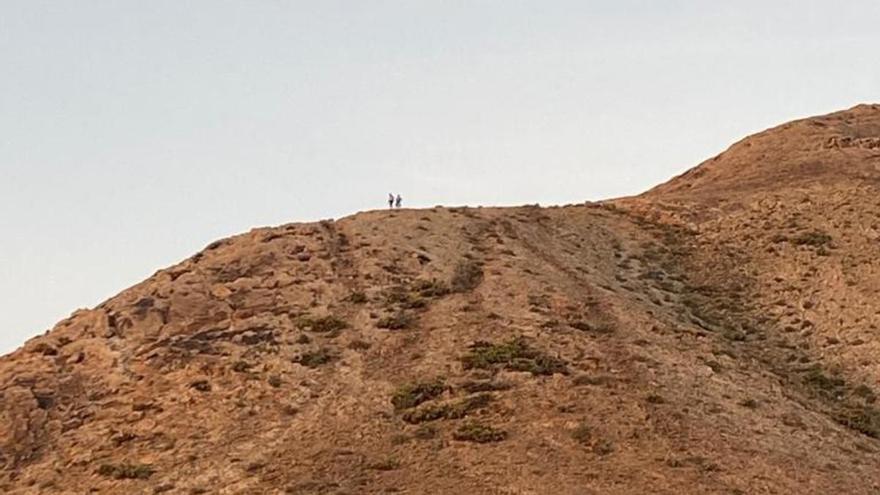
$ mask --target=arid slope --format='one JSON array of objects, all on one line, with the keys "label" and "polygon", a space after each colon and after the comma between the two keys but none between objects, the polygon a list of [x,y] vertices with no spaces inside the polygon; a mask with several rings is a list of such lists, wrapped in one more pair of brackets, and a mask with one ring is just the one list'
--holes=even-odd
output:
[{"label": "arid slope", "polygon": [[750,137],[692,171],[639,197],[557,208],[443,208],[362,213],[336,221],[265,228],[214,243],[196,256],[162,271],[94,309],[80,311],[0,361],[0,489],[3,493],[576,494],[672,493],[876,493],[880,488],[880,414],[874,405],[880,372],[878,248],[880,107],[863,105],[841,113],[796,122]]}]

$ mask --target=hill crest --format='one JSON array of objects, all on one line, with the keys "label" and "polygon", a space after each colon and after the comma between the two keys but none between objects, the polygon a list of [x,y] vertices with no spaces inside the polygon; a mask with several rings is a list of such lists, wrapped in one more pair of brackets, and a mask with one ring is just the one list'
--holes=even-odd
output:
[{"label": "hill crest", "polygon": [[793,121],[747,137],[730,146],[727,150],[644,194],[647,197],[684,199],[747,195],[791,186],[808,186],[817,182],[840,181],[877,181],[880,177],[880,104],[860,104],[847,110]]},{"label": "hill crest", "polygon": [[[741,142],[695,171],[639,197],[566,207],[442,208],[365,212],[338,220],[258,229],[220,241],[92,309],[80,311],[0,361],[0,490],[4,493],[268,493],[313,494],[388,493],[558,494],[699,493],[876,493],[880,488],[880,338],[878,238],[880,206],[872,171],[879,150],[871,146],[879,107],[875,105],[781,126]],[[850,171],[832,181],[821,179],[841,167]],[[736,208],[713,208],[724,199]]]}]

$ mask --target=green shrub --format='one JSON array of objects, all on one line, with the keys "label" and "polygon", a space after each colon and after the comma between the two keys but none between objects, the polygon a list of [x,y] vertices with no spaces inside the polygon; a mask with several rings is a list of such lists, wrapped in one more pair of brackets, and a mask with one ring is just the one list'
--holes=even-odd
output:
[{"label": "green shrub", "polygon": [[447,405],[427,405],[427,406],[412,410],[407,411],[402,418],[405,422],[412,424],[417,424],[446,418],[449,406]]},{"label": "green shrub", "polygon": [[396,286],[385,292],[385,300],[387,305],[407,309],[420,309],[426,307],[428,302],[418,295],[412,293],[404,286]]},{"label": "green shrub", "polygon": [[787,236],[786,235],[777,233],[778,234],[774,234],[771,238],[770,241],[774,243],[781,243],[786,242],[789,240]]},{"label": "green shrub", "polygon": [[505,440],[508,435],[505,431],[480,423],[473,422],[465,424],[458,428],[452,435],[455,440],[479,443],[484,443],[499,442]]},{"label": "green shrub", "polygon": [[845,426],[872,438],[880,438],[880,411],[871,407],[854,407],[841,410],[834,415],[836,421]]},{"label": "green shrub", "polygon": [[487,393],[480,393],[452,403],[448,407],[445,417],[449,419],[458,419],[463,418],[473,411],[487,407],[494,399],[494,397]]},{"label": "green shrub", "polygon": [[390,443],[393,445],[402,445],[407,443],[412,439],[408,435],[402,433],[393,435],[390,439]]},{"label": "green shrub", "polygon": [[102,464],[98,470],[98,474],[118,480],[129,479],[149,479],[155,472],[152,466],[144,464],[136,464],[124,463],[122,464]]},{"label": "green shrub", "polygon": [[586,332],[601,334],[609,334],[614,333],[616,329],[614,324],[609,321],[592,322],[580,321],[569,322],[569,326],[575,329]]},{"label": "green shrub", "polygon": [[805,383],[817,393],[828,398],[835,399],[843,394],[843,390],[846,384],[844,379],[837,377],[832,377],[825,375],[819,368],[813,368],[809,370],[804,379]]},{"label": "green shrub", "polygon": [[294,361],[294,362],[310,368],[315,368],[333,361],[334,357],[328,349],[323,348],[315,351],[310,351],[305,353]]},{"label": "green shrub", "polygon": [[362,351],[367,350],[371,348],[371,344],[363,340],[355,340],[348,344],[348,348],[352,350],[358,351]]},{"label": "green shrub", "polygon": [[445,384],[440,380],[436,380],[429,382],[424,382],[408,384],[402,386],[395,391],[391,399],[392,403],[397,410],[409,409],[440,396],[447,388]]},{"label": "green shrub", "polygon": [[450,293],[450,288],[444,283],[435,279],[430,280],[418,280],[414,283],[413,288],[420,296],[429,298],[440,297],[444,296]]},{"label": "green shrub", "polygon": [[413,437],[420,440],[427,440],[435,438],[437,434],[437,429],[430,425],[423,425],[414,430]]},{"label": "green shrub", "polygon": [[592,439],[592,429],[588,424],[582,423],[572,431],[571,435],[573,439],[577,442],[581,444],[586,445],[590,443]]},{"label": "green shrub", "polygon": [[609,454],[613,451],[613,443],[607,440],[595,437],[593,429],[587,423],[581,423],[572,431],[571,435],[574,441],[582,445],[591,449],[593,453],[602,456]]},{"label": "green shrub", "polygon": [[389,471],[398,469],[400,467],[400,463],[397,459],[389,457],[389,458],[379,461],[369,465],[370,469],[382,471]]},{"label": "green shrub", "polygon": [[592,447],[592,452],[600,456],[604,456],[609,454],[614,451],[614,447],[611,441],[602,439],[595,442]]},{"label": "green shrub", "polygon": [[231,369],[236,372],[241,373],[248,372],[253,366],[252,364],[242,360],[237,360],[231,367]]},{"label": "green shrub", "polygon": [[432,404],[408,411],[403,416],[403,420],[411,424],[415,424],[442,419],[460,419],[465,417],[470,413],[476,410],[484,408],[492,402],[493,398],[490,394],[479,394],[457,401],[444,403],[442,404]]},{"label": "green shrub", "polygon": [[319,333],[327,333],[339,331],[348,327],[348,324],[343,320],[331,315],[315,318],[313,318],[306,316],[300,318],[298,322],[298,328]]},{"label": "green shrub", "polygon": [[206,380],[197,380],[190,383],[190,387],[198,391],[203,392],[210,392],[212,389],[210,382]]},{"label": "green shrub", "polygon": [[512,387],[511,383],[491,381],[469,381],[462,384],[461,388],[469,393],[473,393],[488,392],[510,390]]},{"label": "green shrub", "polygon": [[410,327],[414,323],[415,319],[411,314],[404,311],[398,311],[391,315],[383,318],[377,322],[377,326],[384,329],[395,330],[405,329]]},{"label": "green shrub", "polygon": [[481,265],[473,260],[463,259],[456,266],[450,283],[450,287],[453,292],[466,292],[474,289],[479,286],[483,278],[483,270]]},{"label": "green shrub", "polygon": [[792,243],[796,245],[805,245],[815,247],[825,246],[831,242],[832,238],[829,234],[819,231],[812,231],[803,233],[791,239]]},{"label": "green shrub", "polygon": [[496,344],[480,341],[476,342],[470,346],[470,352],[461,359],[465,369],[495,369],[500,368],[509,370],[530,372],[534,375],[551,375],[555,373],[567,374],[566,362],[531,348],[521,336],[508,341],[504,343]]},{"label": "green shrub", "polygon": [[872,389],[864,384],[861,384],[853,389],[853,394],[864,399],[865,402],[872,403],[876,401],[876,396]]},{"label": "green shrub", "polygon": [[368,298],[364,292],[356,291],[350,294],[347,299],[350,302],[356,304],[363,304],[368,302]]}]

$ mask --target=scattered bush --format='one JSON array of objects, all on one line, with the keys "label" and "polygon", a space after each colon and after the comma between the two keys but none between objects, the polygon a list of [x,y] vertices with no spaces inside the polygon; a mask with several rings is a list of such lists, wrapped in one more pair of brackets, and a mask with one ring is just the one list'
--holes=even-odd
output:
[{"label": "scattered bush", "polygon": [[409,436],[401,433],[393,435],[390,439],[390,443],[393,445],[402,445],[409,442],[411,440]]},{"label": "scattered bush", "polygon": [[364,292],[356,291],[350,294],[347,299],[350,302],[354,304],[363,304],[368,302],[368,298]]},{"label": "scattered bush", "polygon": [[315,368],[333,361],[334,357],[329,350],[324,348],[314,351],[310,351],[305,353],[294,361],[299,364],[311,368]]},{"label": "scattered bush", "polygon": [[385,300],[388,306],[396,306],[405,309],[421,309],[427,306],[428,302],[424,298],[419,295],[413,294],[406,286],[396,286],[385,292]]},{"label": "scattered bush", "polygon": [[872,403],[876,401],[876,395],[871,388],[863,384],[862,384],[853,389],[853,394],[864,399],[864,401],[868,403]]},{"label": "scattered bush", "polygon": [[148,479],[156,472],[150,465],[140,464],[134,464],[124,463],[122,464],[102,464],[98,470],[98,474],[118,480],[129,479]]},{"label": "scattered bush", "polygon": [[422,309],[428,306],[428,302],[423,298],[419,297],[412,297],[405,303],[401,305],[404,309]]},{"label": "scattered bush", "polygon": [[411,424],[415,424],[447,418],[447,414],[449,410],[449,405],[429,405],[418,409],[407,411],[402,417],[404,421]]},{"label": "scattered bush", "polygon": [[242,360],[234,362],[231,368],[234,371],[240,373],[248,372],[253,366],[252,364]]},{"label": "scattered bush", "polygon": [[348,348],[352,350],[359,351],[367,350],[371,348],[371,344],[363,340],[355,340],[348,344]]},{"label": "scattered bush", "polygon": [[490,394],[479,394],[461,400],[442,404],[435,404],[429,405],[416,409],[407,411],[403,416],[403,420],[411,424],[415,424],[442,419],[460,419],[465,417],[470,413],[476,410],[484,408],[492,402],[493,398]]},{"label": "scattered bush", "polygon": [[435,279],[430,280],[418,280],[414,283],[413,288],[420,296],[429,298],[440,297],[444,296],[450,293],[449,287],[444,283]]},{"label": "scattered bush", "polygon": [[843,395],[843,390],[846,384],[844,379],[837,377],[830,377],[826,375],[818,368],[811,368],[804,378],[805,383],[817,393],[827,398],[836,399]]},{"label": "scattered bush", "polygon": [[54,356],[58,355],[58,350],[51,345],[45,342],[39,342],[31,348],[31,352],[41,354],[45,356]]},{"label": "scattered bush", "polygon": [[484,443],[499,442],[505,440],[508,435],[505,431],[480,423],[467,423],[458,428],[452,435],[455,440],[479,443]]},{"label": "scattered bush", "polygon": [[488,392],[510,390],[512,387],[511,383],[491,381],[469,381],[462,384],[461,388],[469,393],[473,393]]},{"label": "scattered bush", "polygon": [[435,438],[437,434],[437,429],[430,425],[423,425],[414,430],[413,437],[420,440],[427,440]]},{"label": "scattered bush", "polygon": [[415,383],[404,385],[397,389],[392,396],[391,401],[396,410],[410,409],[439,396],[448,388],[441,380],[434,380],[436,381]]},{"label": "scattered bush", "polygon": [[829,234],[819,231],[812,231],[803,233],[791,239],[791,242],[796,245],[803,245],[815,247],[825,246],[831,242],[832,238]]},{"label": "scattered bush", "polygon": [[592,429],[588,424],[582,423],[572,431],[571,435],[574,440],[580,444],[587,445],[591,442],[592,438]]},{"label": "scattered bush", "polygon": [[483,278],[483,270],[481,265],[473,260],[463,259],[456,266],[450,283],[450,287],[453,292],[466,292],[474,289],[479,286]]},{"label": "scattered bush", "polygon": [[609,321],[603,321],[590,323],[585,321],[575,321],[568,324],[575,329],[586,332],[601,334],[610,334],[615,332],[615,325]]},{"label": "scattered bush", "polygon": [[551,375],[555,373],[567,374],[567,369],[564,361],[546,354],[540,351],[530,348],[524,339],[520,337],[500,344],[496,344],[480,341],[476,342],[470,346],[470,352],[461,359],[465,369],[494,369],[501,368],[513,371],[525,371],[537,375]]},{"label": "scattered bush", "polygon": [[203,392],[209,392],[212,388],[210,383],[206,380],[197,380],[190,383],[190,387],[198,391]]},{"label": "scattered bush", "polygon": [[871,407],[855,407],[853,408],[845,408],[838,412],[834,416],[836,421],[844,426],[852,429],[872,438],[880,438],[880,411]]},{"label": "scattered bush", "polygon": [[318,333],[324,333],[337,332],[348,327],[348,324],[343,320],[331,315],[315,318],[305,316],[300,318],[298,322],[298,327],[301,329],[307,330]]},{"label": "scattered bush", "polygon": [[374,463],[369,465],[369,468],[372,469],[382,471],[389,471],[398,469],[400,467],[400,463],[397,459],[389,457],[389,458]]},{"label": "scattered bush", "polygon": [[406,286],[399,285],[387,289],[384,293],[385,302],[390,305],[396,304],[400,305],[404,305],[408,304],[412,297],[412,295]]},{"label": "scattered bush", "polygon": [[614,451],[612,442],[604,439],[596,438],[593,430],[587,423],[581,423],[572,431],[571,435],[574,441],[582,445],[591,449],[593,453],[602,456],[609,454]]},{"label": "scattered bush", "polygon": [[483,393],[474,395],[453,403],[449,405],[446,417],[450,419],[459,419],[464,417],[469,413],[476,410],[485,408],[494,400],[493,396],[487,393]]},{"label": "scattered bush", "polygon": [[592,450],[596,455],[603,456],[607,455],[613,452],[614,449],[612,441],[602,439],[595,442],[592,447]]},{"label": "scattered bush", "polygon": [[384,329],[395,330],[405,329],[410,327],[414,323],[415,319],[412,315],[404,311],[398,311],[391,315],[383,318],[377,322],[377,326]]}]

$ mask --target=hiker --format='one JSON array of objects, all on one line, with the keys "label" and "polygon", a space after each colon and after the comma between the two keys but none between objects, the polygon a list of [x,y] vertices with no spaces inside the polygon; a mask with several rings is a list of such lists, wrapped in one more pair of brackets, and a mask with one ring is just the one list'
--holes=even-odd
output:
[{"label": "hiker", "polygon": [[396,209],[397,208],[401,208],[402,202],[402,198],[399,193],[396,197],[395,202]]},{"label": "hiker", "polygon": [[389,208],[393,208],[394,206],[395,198],[393,194],[391,193],[389,193],[388,198],[388,204]]}]

